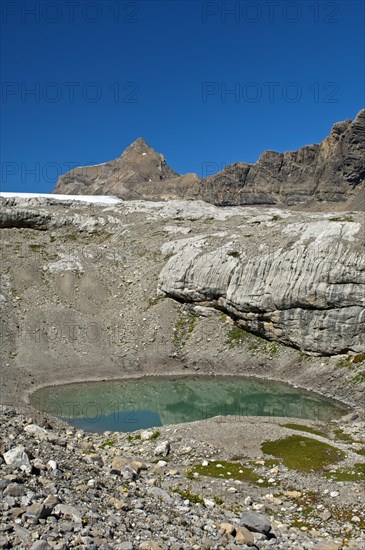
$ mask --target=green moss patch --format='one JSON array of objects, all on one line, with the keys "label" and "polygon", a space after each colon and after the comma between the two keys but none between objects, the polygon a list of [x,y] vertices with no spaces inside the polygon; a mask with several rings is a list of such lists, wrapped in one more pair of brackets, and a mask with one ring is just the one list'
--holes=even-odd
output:
[{"label": "green moss patch", "polygon": [[116,445],[118,441],[116,440],[118,439],[108,439],[104,441],[99,445],[100,448],[105,449],[112,446]]},{"label": "green moss patch", "polygon": [[178,347],[184,347],[194,329],[197,318],[193,315],[189,313],[189,314],[182,313],[176,323],[174,330],[174,344]]},{"label": "green moss patch", "polygon": [[357,373],[352,379],[352,383],[357,384],[361,383],[365,383],[365,370],[362,371]]},{"label": "green moss patch", "polygon": [[353,442],[353,440],[352,436],[343,431],[341,428],[336,428],[334,431],[334,437],[336,441],[351,443]]},{"label": "green moss patch", "polygon": [[245,481],[265,487],[270,486],[270,484],[265,480],[259,484],[260,476],[250,467],[244,466],[240,463],[223,461],[212,461],[206,467],[200,464],[195,466],[188,471],[188,476],[191,477],[196,473],[203,476],[224,479],[228,479]]},{"label": "green moss patch", "polygon": [[344,482],[349,481],[365,481],[365,463],[355,463],[353,466],[346,468],[338,470],[335,472],[326,472],[325,477],[332,480]]},{"label": "green moss patch", "polygon": [[262,453],[268,454],[281,459],[283,463],[287,468],[305,472],[311,471],[322,470],[332,464],[335,464],[346,457],[344,452],[332,446],[313,439],[298,435],[293,435],[286,438],[273,441],[267,441],[261,444]]},{"label": "green moss patch", "polygon": [[204,505],[204,500],[200,496],[193,493],[189,490],[185,490],[177,488],[176,488],[172,491],[180,495],[184,500],[188,500],[193,503],[196,504],[200,504]]},{"label": "green moss patch", "polygon": [[289,428],[290,429],[309,433],[317,435],[324,437],[328,437],[327,434],[321,431],[308,426],[299,424],[292,423],[289,423],[285,424],[280,424],[281,427]]},{"label": "green moss patch", "polygon": [[345,368],[354,373],[354,375],[347,383],[356,385],[365,382],[365,370],[363,365],[365,354],[359,354],[355,356],[350,355],[343,359],[337,361],[337,367],[341,368]]},{"label": "green moss patch", "polygon": [[133,434],[129,434],[126,436],[126,440],[129,442],[131,442],[137,440],[141,440],[141,434],[137,433],[139,434],[131,435]]},{"label": "green moss patch", "polygon": [[238,326],[235,326],[231,329],[230,329],[227,335],[226,344],[230,347],[235,347],[243,344],[243,343],[248,341],[250,349],[258,349],[261,342],[260,338],[244,330]]}]

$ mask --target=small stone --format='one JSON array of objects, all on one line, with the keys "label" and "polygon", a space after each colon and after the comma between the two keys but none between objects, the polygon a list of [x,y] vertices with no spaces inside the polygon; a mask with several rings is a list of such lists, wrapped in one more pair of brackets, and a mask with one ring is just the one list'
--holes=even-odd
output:
[{"label": "small stone", "polygon": [[218,528],[226,533],[230,534],[231,535],[236,531],[235,527],[231,524],[229,523],[223,523],[219,525],[218,524]]},{"label": "small stone", "polygon": [[11,483],[5,488],[4,493],[4,495],[7,495],[17,497],[22,496],[25,494],[25,490],[23,485],[16,483]]},{"label": "small stone", "polygon": [[328,521],[332,516],[331,512],[329,510],[325,510],[318,516],[324,521]]},{"label": "small stone", "polygon": [[240,522],[242,526],[246,527],[249,530],[255,532],[262,533],[266,535],[271,531],[271,527],[270,523],[268,519],[265,515],[259,513],[248,511],[241,514]]},{"label": "small stone", "polygon": [[284,495],[290,498],[297,499],[301,497],[302,495],[302,493],[298,491],[284,491]]},{"label": "small stone", "polygon": [[41,504],[38,503],[34,503],[26,509],[26,517],[33,520],[34,523],[37,523],[39,519],[47,517],[47,515],[45,507]]},{"label": "small stone", "polygon": [[114,506],[116,510],[123,510],[127,511],[129,508],[127,504],[123,500],[115,498],[116,497],[110,497],[109,500],[110,505]]},{"label": "small stone", "polygon": [[245,544],[249,546],[253,545],[254,541],[254,538],[252,534],[248,529],[243,526],[239,527],[237,527],[236,531],[235,542],[239,544]]},{"label": "small stone", "polygon": [[51,514],[56,505],[59,504],[59,500],[56,496],[52,495],[48,495],[48,497],[43,501],[43,505],[45,509],[45,514],[46,512],[47,516]]},{"label": "small stone", "polygon": [[54,513],[57,515],[61,515],[72,518],[73,521],[82,523],[82,517],[79,511],[74,507],[70,505],[59,504],[54,508]]},{"label": "small stone", "polygon": [[57,471],[58,467],[57,462],[53,460],[49,460],[47,463],[47,468],[52,471],[54,472]]},{"label": "small stone", "polygon": [[140,461],[134,460],[136,461],[132,461],[129,465],[133,470],[137,472],[139,475],[142,470],[147,470],[148,468],[146,464]]},{"label": "small stone", "polygon": [[118,550],[134,550],[134,547],[132,542],[126,541],[125,542],[119,543],[118,546]]},{"label": "small stone", "polygon": [[22,468],[29,472],[30,472],[32,467],[30,463],[29,458],[23,446],[17,446],[4,453],[4,459],[6,464],[14,467],[15,468]]},{"label": "small stone", "polygon": [[144,430],[140,432],[141,440],[142,441],[146,441],[150,439],[153,435],[153,431],[149,430]]},{"label": "small stone", "polygon": [[44,463],[37,459],[36,458],[33,462],[33,467],[37,470],[43,471],[46,470],[46,467]]},{"label": "small stone", "polygon": [[30,550],[52,550],[52,546],[46,541],[42,540],[37,540],[39,541],[34,542]]},{"label": "small stone", "polygon": [[313,548],[313,550],[341,550],[342,546],[342,543],[328,542],[319,542],[321,543],[317,543]]},{"label": "small stone", "polygon": [[127,464],[126,460],[120,456],[115,456],[113,459],[111,467],[111,473],[116,473],[120,474],[123,471]]},{"label": "small stone", "polygon": [[41,440],[47,440],[48,438],[48,431],[45,429],[35,424],[28,424],[24,429],[24,430],[27,434],[31,435],[35,438]]},{"label": "small stone", "polygon": [[157,445],[154,451],[154,453],[157,457],[159,455],[166,456],[169,454],[170,450],[170,444],[168,441],[164,441]]},{"label": "small stone", "polygon": [[142,550],[163,550],[163,549],[157,542],[151,541],[144,541],[139,545],[139,549]]},{"label": "small stone", "polygon": [[16,507],[11,510],[12,517],[13,516],[15,518],[22,516],[25,512],[24,508]]},{"label": "small stone", "polygon": [[26,529],[18,525],[14,525],[14,531],[16,535],[24,544],[25,545],[29,547],[31,543],[31,536],[30,532]]}]

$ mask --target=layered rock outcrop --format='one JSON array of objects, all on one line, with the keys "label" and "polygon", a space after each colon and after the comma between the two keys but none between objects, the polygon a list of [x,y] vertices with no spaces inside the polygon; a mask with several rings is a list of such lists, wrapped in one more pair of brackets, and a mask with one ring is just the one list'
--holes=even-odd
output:
[{"label": "layered rock outcrop", "polygon": [[[177,248],[173,246],[164,250],[173,254],[160,274],[159,287],[162,294],[189,303],[211,307],[225,312],[237,321],[243,328],[269,339],[279,341],[307,352],[322,355],[363,351],[365,328],[365,270],[363,260],[363,241],[364,229],[360,218],[355,222],[336,221],[334,217],[321,221],[310,219],[301,223],[290,223],[283,226],[281,238],[275,241],[271,238],[271,250],[267,251],[263,244],[255,250],[247,243],[247,235],[239,229],[232,242],[232,235],[223,238],[223,244],[214,247],[214,239],[185,239]],[[270,232],[274,230],[274,224],[269,223],[267,229],[268,242]]]},{"label": "layered rock outcrop", "polygon": [[[362,110],[353,121],[347,120],[334,125],[328,137],[319,144],[308,145],[298,150],[281,153],[270,151],[264,152],[255,164],[239,162],[227,166],[217,174],[201,179],[195,174],[180,175],[167,165],[164,156],[156,152],[141,138],[137,139],[119,158],[103,164],[77,168],[60,177],[53,192],[63,194],[114,195],[126,200],[139,199],[147,200],[198,199],[220,206],[235,205],[269,205],[280,204],[289,206],[311,202],[318,203],[340,203],[357,196],[364,189],[365,173],[365,110]],[[355,202],[351,208],[360,209]]]},{"label": "layered rock outcrop", "polygon": [[280,204],[293,205],[311,200],[333,202],[344,201],[363,185],[365,180],[365,110],[362,110],[353,121],[349,120],[335,124],[327,138],[320,144],[306,146],[296,151],[281,153],[265,151],[255,165],[239,162],[228,166],[220,172],[202,180],[200,184],[200,197],[204,200],[219,205],[270,204]]}]

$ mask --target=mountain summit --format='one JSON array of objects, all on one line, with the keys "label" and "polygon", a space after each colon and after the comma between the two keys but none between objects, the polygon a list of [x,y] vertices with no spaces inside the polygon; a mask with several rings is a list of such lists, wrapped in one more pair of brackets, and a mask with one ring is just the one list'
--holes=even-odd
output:
[{"label": "mountain summit", "polygon": [[164,156],[156,152],[141,136],[136,140],[117,159],[102,164],[75,168],[59,178],[53,193],[69,194],[114,195],[127,199],[143,198],[145,185],[152,188],[165,180],[178,178],[179,174],[168,166]]},{"label": "mountain summit", "polygon": [[141,137],[132,143],[119,158],[100,165],[77,168],[60,177],[53,192],[63,194],[114,195],[126,200],[137,199],[149,200],[200,199],[220,206],[235,205],[285,205],[331,203],[351,201],[350,207],[358,209],[361,196],[364,192],[365,170],[365,110],[362,110],[353,121],[347,120],[335,124],[332,128],[329,136],[319,144],[307,145],[298,150],[281,153],[270,151],[264,152],[255,164],[239,162],[226,166],[222,171],[201,180],[196,174],[188,174],[181,176],[167,164],[164,156],[156,151]]}]

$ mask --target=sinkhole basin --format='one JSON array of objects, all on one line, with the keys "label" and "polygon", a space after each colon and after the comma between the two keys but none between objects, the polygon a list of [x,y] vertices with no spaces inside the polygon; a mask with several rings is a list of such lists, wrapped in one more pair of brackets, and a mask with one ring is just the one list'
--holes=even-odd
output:
[{"label": "sinkhole basin", "polygon": [[105,431],[120,432],[130,432],[142,429],[166,425],[196,421],[219,416],[251,416],[292,417],[312,420],[327,421],[340,417],[348,412],[348,408],[339,403],[301,389],[269,380],[261,380],[230,376],[198,377],[164,377],[160,376],[98,382],[89,382],[45,387],[34,392],[30,397],[30,403],[34,408],[58,417],[79,429],[90,432],[101,433]]}]

